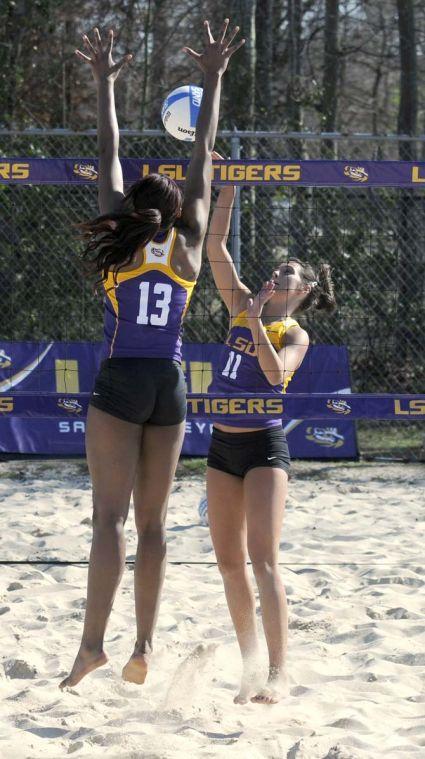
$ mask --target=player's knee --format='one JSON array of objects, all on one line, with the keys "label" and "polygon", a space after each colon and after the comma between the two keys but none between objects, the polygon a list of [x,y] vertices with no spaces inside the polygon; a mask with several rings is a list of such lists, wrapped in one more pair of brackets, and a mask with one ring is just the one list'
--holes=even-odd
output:
[{"label": "player's knee", "polygon": [[238,577],[243,575],[246,571],[246,562],[244,558],[240,558],[230,557],[222,558],[218,557],[218,567],[223,579],[234,579]]},{"label": "player's knee", "polygon": [[143,504],[135,501],[134,505],[135,523],[137,532],[139,536],[154,537],[160,535],[165,535],[165,524],[167,509],[167,502],[161,502],[148,508]]},{"label": "player's knee", "polygon": [[139,538],[143,538],[144,543],[165,544],[166,540],[166,536],[165,523],[164,519],[157,517],[147,518],[136,519],[136,527]]},{"label": "player's knee", "polygon": [[277,562],[269,557],[266,557],[255,555],[251,556],[252,567],[255,577],[259,579],[265,579],[272,578],[278,571],[278,567]]},{"label": "player's knee", "polygon": [[92,517],[93,521],[93,527],[96,529],[116,529],[124,526],[127,515],[122,507],[114,503],[107,502],[106,500],[99,501],[94,498],[93,507],[93,513]]}]

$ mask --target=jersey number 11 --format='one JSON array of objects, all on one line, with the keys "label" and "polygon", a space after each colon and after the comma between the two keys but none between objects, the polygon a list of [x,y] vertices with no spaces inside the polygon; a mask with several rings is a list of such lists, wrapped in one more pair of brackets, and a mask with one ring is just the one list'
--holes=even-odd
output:
[{"label": "jersey number 11", "polygon": [[222,370],[222,375],[231,379],[236,379],[238,369],[242,359],[242,355],[233,351],[230,351],[227,363],[223,371]]}]

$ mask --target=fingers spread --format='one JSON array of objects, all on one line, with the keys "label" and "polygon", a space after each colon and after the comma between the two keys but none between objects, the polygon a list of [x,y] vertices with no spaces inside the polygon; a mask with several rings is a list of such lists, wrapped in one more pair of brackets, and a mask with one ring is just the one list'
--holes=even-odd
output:
[{"label": "fingers spread", "polygon": [[96,54],[96,51],[87,35],[84,34],[82,38],[84,43],[89,50],[92,52],[90,53]]},{"label": "fingers spread", "polygon": [[131,60],[133,56],[131,54],[127,54],[122,58],[112,67],[111,71],[114,72],[121,70],[121,68]]},{"label": "fingers spread", "polygon": [[100,49],[101,49],[101,38],[99,30],[96,26],[94,29],[94,37],[96,46]]},{"label": "fingers spread", "polygon": [[206,34],[207,40],[210,44],[214,43],[214,39],[212,35],[210,27],[209,22],[210,21],[206,20],[204,22],[204,27]]},{"label": "fingers spread", "polygon": [[239,25],[238,27],[237,25],[230,34],[230,36],[228,40],[226,40],[225,45],[228,48],[231,44],[234,39],[238,33],[240,29]]},{"label": "fingers spread", "polygon": [[111,55],[113,46],[114,38],[114,33],[112,29],[110,29],[109,32],[108,42],[107,51],[109,55],[110,53]]},{"label": "fingers spread", "polygon": [[227,17],[224,21],[223,26],[221,32],[220,43],[223,45],[226,34],[229,23],[229,19]]},{"label": "fingers spread", "polygon": [[80,51],[79,50],[75,50],[74,52],[80,59],[90,63],[92,62],[92,59],[84,54]]},{"label": "fingers spread", "polygon": [[192,49],[188,47],[184,47],[182,50],[190,56],[196,60],[200,58],[201,58],[201,54],[198,53]]},{"label": "fingers spread", "polygon": [[229,48],[227,48],[226,53],[228,56],[232,56],[235,52],[245,44],[246,41],[247,40],[243,39],[238,43]]}]

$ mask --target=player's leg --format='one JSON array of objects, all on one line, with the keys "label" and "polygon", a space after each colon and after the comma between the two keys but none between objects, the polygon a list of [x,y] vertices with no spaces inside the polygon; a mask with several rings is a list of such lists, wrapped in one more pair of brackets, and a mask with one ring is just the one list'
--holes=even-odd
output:
[{"label": "player's leg", "polygon": [[243,482],[241,478],[211,467],[207,467],[207,485],[208,517],[212,540],[224,586],[228,606],[235,629],[243,660],[243,675],[240,691],[234,701],[238,703],[246,703],[255,690],[255,677],[257,669],[258,643],[254,592],[247,565],[246,530],[246,522],[243,498]]},{"label": "player's leg", "polygon": [[279,698],[286,679],[285,663],[287,640],[287,604],[285,591],[278,567],[279,546],[287,489],[288,476],[285,470],[279,468],[260,467],[249,470],[244,479],[244,496],[247,518],[248,540],[248,552],[251,560],[259,591],[263,625],[269,653],[269,673],[268,688],[259,693],[255,700],[265,703],[275,703]]},{"label": "player's leg", "polygon": [[144,424],[143,437],[133,492],[136,526],[138,534],[138,541],[134,574],[134,584],[137,630],[137,639],[133,655],[123,670],[124,679],[138,683],[143,683],[147,672],[148,659],[151,652],[153,643],[152,639],[157,617],[166,564],[166,546],[165,521],[169,496],[184,437],[185,425],[184,421],[179,424],[167,426],[148,424]]},{"label": "player's leg", "polygon": [[142,427],[119,419],[90,405],[87,419],[86,440],[87,457],[93,488],[93,535],[88,576],[87,601],[83,634],[79,652],[70,675],[62,682],[60,687],[75,685],[85,674],[107,661],[103,649],[103,638],[115,595],[125,564],[125,547],[124,528],[139,455],[142,436]]}]

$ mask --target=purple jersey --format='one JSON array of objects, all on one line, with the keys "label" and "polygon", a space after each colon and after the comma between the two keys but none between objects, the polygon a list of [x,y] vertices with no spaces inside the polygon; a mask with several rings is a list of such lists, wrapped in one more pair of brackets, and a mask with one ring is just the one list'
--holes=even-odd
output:
[{"label": "purple jersey", "polygon": [[[242,311],[237,317],[232,319],[228,336],[222,350],[212,383],[208,389],[209,393],[221,394],[225,396],[238,395],[242,393],[258,393],[281,394],[285,392],[286,388],[294,373],[286,377],[284,384],[271,385],[264,374],[257,358],[257,349],[252,338],[252,334],[247,322],[246,311]],[[281,321],[277,321],[264,326],[269,339],[276,351],[280,350],[285,342],[285,335],[291,327],[299,326],[297,321],[289,317]],[[265,428],[281,426],[282,422],[278,419],[265,419],[259,416],[258,420],[226,420],[229,425],[237,427],[258,427]]]},{"label": "purple jersey", "polygon": [[105,354],[109,357],[128,357],[169,358],[181,362],[182,324],[196,282],[182,279],[171,268],[170,264],[177,233],[173,227],[163,242],[152,241],[146,245],[143,251],[143,263],[137,268],[130,271],[118,272],[115,284],[113,273],[109,272],[108,277],[104,284],[105,291],[104,336]]}]

